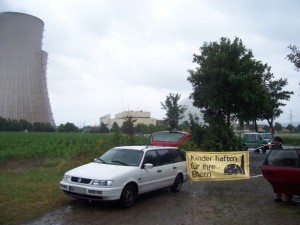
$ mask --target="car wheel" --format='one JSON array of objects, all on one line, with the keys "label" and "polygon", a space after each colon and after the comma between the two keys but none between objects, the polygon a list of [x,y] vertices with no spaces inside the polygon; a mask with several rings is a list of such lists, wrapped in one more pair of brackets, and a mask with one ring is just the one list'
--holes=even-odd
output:
[{"label": "car wheel", "polygon": [[171,191],[174,192],[179,192],[181,189],[183,181],[183,179],[181,174],[178,174],[175,179],[173,184],[170,188]]},{"label": "car wheel", "polygon": [[248,148],[246,144],[243,145],[243,150],[246,151],[248,150]]},{"label": "car wheel", "polygon": [[137,191],[134,185],[130,184],[129,184],[125,186],[122,192],[120,199],[120,203],[122,208],[129,208],[133,206],[136,200],[137,195]]}]

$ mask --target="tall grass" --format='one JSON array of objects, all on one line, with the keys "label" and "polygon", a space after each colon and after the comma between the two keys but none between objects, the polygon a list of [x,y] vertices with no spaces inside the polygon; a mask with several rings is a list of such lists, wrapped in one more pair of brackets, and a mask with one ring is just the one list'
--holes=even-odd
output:
[{"label": "tall grass", "polygon": [[300,146],[300,133],[296,133],[294,134],[278,134],[278,136],[280,136],[282,138],[283,142],[283,146],[287,145],[292,146]]},{"label": "tall grass", "polygon": [[[127,136],[120,136],[116,141],[116,137],[112,134],[78,133],[22,133],[0,132],[0,161],[17,158],[29,158],[44,157],[69,159],[83,152],[91,154],[100,154],[114,146],[116,142],[122,144],[120,145],[130,144]],[[140,144],[149,144],[150,140],[142,136],[136,136],[133,143]]]}]

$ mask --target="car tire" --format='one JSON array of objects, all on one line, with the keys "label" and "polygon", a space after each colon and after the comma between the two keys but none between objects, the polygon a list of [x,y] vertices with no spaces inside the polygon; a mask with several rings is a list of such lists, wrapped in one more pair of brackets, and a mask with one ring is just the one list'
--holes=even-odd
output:
[{"label": "car tire", "polygon": [[137,192],[136,188],[133,184],[129,184],[125,186],[122,192],[120,199],[120,204],[122,208],[129,208],[133,206],[136,200],[137,196]]},{"label": "car tire", "polygon": [[183,181],[183,178],[181,174],[178,174],[175,179],[173,184],[170,188],[171,191],[175,193],[175,192],[179,192],[181,189]]},{"label": "car tire", "polygon": [[245,143],[243,146],[243,150],[246,151],[248,151],[248,147]]}]

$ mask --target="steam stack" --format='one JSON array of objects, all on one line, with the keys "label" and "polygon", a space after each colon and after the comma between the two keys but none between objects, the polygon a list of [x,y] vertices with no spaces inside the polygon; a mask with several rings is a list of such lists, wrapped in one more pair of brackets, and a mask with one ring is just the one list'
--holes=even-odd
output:
[{"label": "steam stack", "polygon": [[0,13],[0,117],[7,119],[14,119],[18,120],[23,119],[31,123],[35,122],[48,123],[54,126],[54,122],[49,100],[48,95],[46,74],[48,53],[42,50],[42,39],[44,22],[38,18],[27,14],[11,12]]}]

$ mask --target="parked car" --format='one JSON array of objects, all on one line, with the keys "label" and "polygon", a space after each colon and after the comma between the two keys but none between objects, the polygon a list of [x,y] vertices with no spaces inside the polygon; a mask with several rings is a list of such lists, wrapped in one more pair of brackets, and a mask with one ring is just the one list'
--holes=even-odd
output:
[{"label": "parked car", "polygon": [[102,201],[119,200],[122,207],[127,208],[133,206],[139,194],[140,194],[164,188],[169,188],[173,192],[179,192],[183,182],[187,181],[187,172],[186,159],[184,153],[177,146],[192,135],[188,134],[190,133],[177,131],[164,131],[153,133],[151,137],[151,145],[145,146],[123,146],[110,149],[92,162],[71,170],[65,173],[60,183],[60,187],[63,192],[68,195],[78,199],[82,199],[92,201]]},{"label": "parked car", "polygon": [[291,195],[300,195],[300,148],[296,148],[292,149],[275,149],[270,151],[265,160],[262,167],[262,171],[263,175],[268,181],[272,186],[275,193],[285,193]]},{"label": "parked car", "polygon": [[244,148],[244,150],[249,150],[247,149],[252,148],[256,149],[265,145],[269,143],[272,143],[273,138],[273,134],[267,132],[265,133],[256,132],[253,132],[249,133],[243,133],[242,136],[242,141]]}]

